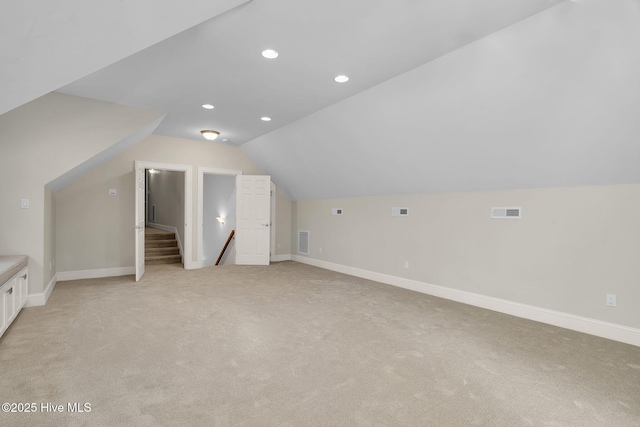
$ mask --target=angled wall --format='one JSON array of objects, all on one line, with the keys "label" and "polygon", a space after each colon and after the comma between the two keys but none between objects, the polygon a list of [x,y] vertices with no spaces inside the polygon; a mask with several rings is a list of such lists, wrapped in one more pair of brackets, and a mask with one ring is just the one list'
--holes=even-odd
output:
[{"label": "angled wall", "polygon": [[[55,197],[45,186],[63,174],[98,155],[136,132],[161,118],[163,113],[55,93],[51,93],[0,116],[0,217],[2,226],[0,230],[0,254],[25,254],[29,256],[30,294],[40,294],[55,274],[56,253],[51,253],[54,247]],[[21,209],[21,199],[29,199],[30,208]]]}]

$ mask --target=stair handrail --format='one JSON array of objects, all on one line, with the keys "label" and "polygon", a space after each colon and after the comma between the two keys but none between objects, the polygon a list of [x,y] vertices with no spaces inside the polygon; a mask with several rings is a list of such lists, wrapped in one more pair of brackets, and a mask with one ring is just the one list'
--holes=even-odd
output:
[{"label": "stair handrail", "polygon": [[220,262],[226,250],[234,236],[235,232],[235,229],[231,231],[229,236],[217,260],[215,264],[216,266],[219,265]]}]

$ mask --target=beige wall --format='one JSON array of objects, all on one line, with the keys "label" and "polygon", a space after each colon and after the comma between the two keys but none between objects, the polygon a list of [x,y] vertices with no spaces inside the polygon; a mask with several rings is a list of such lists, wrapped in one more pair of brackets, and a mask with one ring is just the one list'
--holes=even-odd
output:
[{"label": "beige wall", "polygon": [[[0,254],[25,254],[29,256],[29,294],[42,293],[53,273],[49,268],[49,261],[55,261],[52,225],[54,212],[52,195],[44,192],[46,184],[134,133],[160,117],[163,113],[55,93],[51,93],[0,116],[0,196]],[[21,209],[19,201],[23,198],[30,199],[30,209]]]},{"label": "beige wall", "polygon": [[276,234],[275,255],[287,255],[291,254],[291,246],[292,202],[282,190],[276,187],[276,218],[272,220],[276,227]]},{"label": "beige wall", "polygon": [[[637,307],[640,292],[640,185],[615,186],[381,197],[353,198],[294,202],[292,246],[297,252],[297,229],[310,230],[310,257],[334,263],[476,293],[632,327],[640,328],[640,312]],[[523,207],[523,217],[519,220],[498,220],[490,218],[490,207]],[[406,207],[410,209],[409,217],[391,217],[391,207]],[[606,293],[617,294],[617,308],[606,307]],[[345,216],[332,216],[329,211],[334,207],[344,208]],[[403,268],[405,260],[409,262],[409,270]]]},{"label": "beige wall", "polygon": [[[240,170],[245,174],[262,174],[256,165],[237,147],[203,141],[189,140],[156,135],[152,135],[110,161],[95,168],[80,180],[72,183],[56,193],[56,246],[59,260],[58,271],[71,271],[127,267],[134,266],[134,236],[132,227],[134,214],[134,160],[192,166],[192,246],[192,261],[196,262],[196,248],[200,237],[196,226],[197,210],[197,174],[198,166],[213,168]],[[285,218],[276,239],[283,246],[289,244],[290,223],[286,222],[286,209]],[[108,188],[117,188],[118,197],[108,197]]]}]

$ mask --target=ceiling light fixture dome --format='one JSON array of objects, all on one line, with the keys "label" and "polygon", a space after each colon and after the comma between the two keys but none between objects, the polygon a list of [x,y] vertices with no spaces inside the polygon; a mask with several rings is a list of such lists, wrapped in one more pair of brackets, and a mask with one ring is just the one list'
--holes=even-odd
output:
[{"label": "ceiling light fixture dome", "polygon": [[201,133],[205,139],[212,141],[216,139],[219,136],[220,132],[213,130],[201,130]]},{"label": "ceiling light fixture dome", "polygon": [[273,120],[269,117],[265,116],[260,118],[262,119],[260,120],[267,122]]},{"label": "ceiling light fixture dome", "polygon": [[348,81],[349,81],[349,77],[345,75],[339,75],[334,78],[334,80],[335,82],[340,83],[344,83]]},{"label": "ceiling light fixture dome", "polygon": [[204,104],[203,103],[202,108],[207,109],[214,109],[214,106],[211,104]]},{"label": "ceiling light fixture dome", "polygon": [[270,59],[274,59],[278,57],[279,56],[278,52],[272,49],[265,49],[267,50],[263,50],[262,53],[261,53],[264,58]]}]

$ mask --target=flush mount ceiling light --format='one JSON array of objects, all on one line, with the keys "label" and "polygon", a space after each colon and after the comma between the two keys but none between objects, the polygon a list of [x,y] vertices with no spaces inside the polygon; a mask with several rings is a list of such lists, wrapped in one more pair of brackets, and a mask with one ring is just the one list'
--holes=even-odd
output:
[{"label": "flush mount ceiling light", "polygon": [[271,121],[272,119],[269,117],[265,116],[260,118],[262,119],[260,120],[267,122]]},{"label": "flush mount ceiling light", "polygon": [[201,133],[205,139],[212,141],[216,139],[219,135],[220,134],[218,131],[212,130],[201,130]]},{"label": "flush mount ceiling light", "polygon": [[349,81],[349,77],[345,75],[339,75],[334,78],[334,80],[335,82],[340,83],[344,83],[348,81]]},{"label": "flush mount ceiling light", "polygon": [[202,108],[207,109],[214,109],[214,106],[211,104],[204,104],[203,103]]},{"label": "flush mount ceiling light", "polygon": [[272,49],[266,49],[261,53],[264,58],[270,59],[274,59],[278,57],[278,52]]}]

